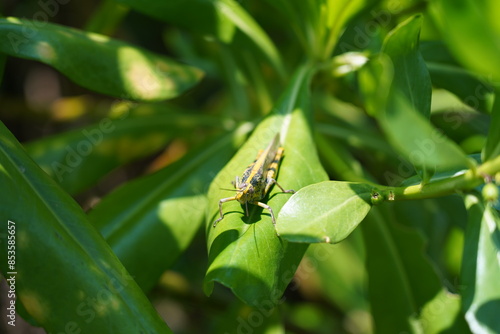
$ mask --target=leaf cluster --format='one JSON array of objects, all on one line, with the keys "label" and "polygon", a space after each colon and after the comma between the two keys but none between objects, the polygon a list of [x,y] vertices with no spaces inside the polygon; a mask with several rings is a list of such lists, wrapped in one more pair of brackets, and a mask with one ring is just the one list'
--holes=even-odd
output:
[{"label": "leaf cluster", "polygon": [[[51,23],[39,17],[55,17],[64,7],[84,5],[39,2],[39,6],[21,9],[35,14],[0,18],[0,64],[3,86],[0,131],[0,269],[5,279],[14,278],[17,311],[25,320],[50,332],[114,333],[227,332],[302,333],[499,333],[500,224],[498,198],[500,178],[500,45],[499,5],[493,0],[437,0],[427,1],[329,0],[240,2],[232,0],[187,0],[157,1],[117,0],[102,2],[81,26]],[[276,230],[267,211],[258,206],[231,201],[223,204],[225,218],[213,229],[219,213],[219,200],[230,196],[226,190],[278,133],[284,152],[276,180],[295,194],[281,193],[276,185],[261,201],[271,207],[277,219]],[[42,80],[56,79],[65,91],[48,102],[33,95],[17,98],[14,78],[23,66],[37,66],[51,73]],[[175,305],[163,318],[158,314],[165,300]],[[43,136],[39,130],[40,119],[49,126]],[[119,176],[135,170],[134,177]]]}]

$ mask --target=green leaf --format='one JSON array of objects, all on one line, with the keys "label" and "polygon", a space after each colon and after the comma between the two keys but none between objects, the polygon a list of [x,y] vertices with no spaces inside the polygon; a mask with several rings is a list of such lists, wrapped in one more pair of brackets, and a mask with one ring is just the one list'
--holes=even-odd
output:
[{"label": "green leaf", "polygon": [[400,223],[419,230],[426,240],[426,252],[436,267],[442,277],[450,281],[454,281],[458,273],[455,269],[460,267],[460,254],[454,251],[451,255],[456,262],[445,261],[443,254],[443,249],[449,246],[450,239],[450,235],[458,234],[465,227],[467,214],[461,197],[457,195],[415,201],[401,201],[394,205],[395,213],[401,217],[407,217]]},{"label": "green leaf", "polygon": [[500,11],[500,3],[495,0],[485,0],[481,1],[469,0],[435,0],[430,3],[430,12],[450,50],[458,60],[468,68],[475,71],[479,74],[494,82],[500,81],[500,68],[497,61],[500,57],[500,46],[498,42],[500,34],[500,26],[497,15]]},{"label": "green leaf", "polygon": [[5,37],[0,45],[0,51],[9,55],[39,61],[54,67],[76,83],[88,89],[101,93],[121,98],[144,101],[153,101],[169,99],[178,96],[199,82],[203,75],[202,71],[193,67],[179,64],[168,58],[111,38],[93,33],[89,33],[58,25],[14,18],[0,19],[0,34]]},{"label": "green leaf", "polygon": [[0,52],[0,83],[4,82],[3,81],[2,79],[4,78],[5,64],[6,64],[7,56],[5,54],[1,54]]},{"label": "green leaf", "polygon": [[280,311],[280,308],[273,308],[268,305],[261,307],[253,307],[246,305],[237,299],[233,299],[224,312],[218,312],[211,315],[211,321],[213,325],[210,330],[211,333],[229,333],[274,334],[285,334],[285,324],[283,320],[283,315]]},{"label": "green leaf", "polygon": [[418,39],[420,28],[420,16],[414,16],[401,24],[388,35],[384,45],[384,51],[389,57],[383,54],[362,69],[360,73],[361,90],[365,96],[367,109],[373,114],[377,116],[379,122],[391,143],[421,174],[425,184],[436,171],[448,170],[460,166],[471,166],[464,152],[456,145],[431,126],[427,120],[430,112],[430,104],[431,88],[429,76],[423,60],[418,50]]},{"label": "green leaf", "polygon": [[388,101],[391,95],[391,87],[394,77],[394,69],[389,56],[381,55],[370,60],[359,72],[359,78],[360,92],[364,101],[365,106],[367,113],[374,117],[382,114],[387,107]]},{"label": "green leaf", "polygon": [[101,178],[114,169],[127,163],[152,154],[160,150],[176,131],[196,126],[200,121],[206,124],[214,120],[196,115],[190,115],[184,114],[180,111],[160,105],[143,105],[117,116],[103,118],[97,124],[44,138],[24,145],[32,158],[39,164],[41,168],[61,185],[69,194],[76,194],[93,185]]},{"label": "green leaf", "polygon": [[89,214],[89,219],[101,233],[128,271],[143,290],[148,291],[155,285],[163,271],[170,267],[177,258],[189,245],[205,217],[207,204],[205,193],[216,172],[220,170],[242,141],[245,131],[225,135],[200,147],[173,164],[153,174],[129,182],[104,198]]},{"label": "green leaf", "polygon": [[425,329],[424,333],[429,334],[456,333],[469,333],[470,331],[460,311],[460,303],[461,301],[460,296],[447,292],[444,288],[438,292],[434,298],[425,304],[421,311],[421,317],[424,330]]},{"label": "green leaf", "polygon": [[271,0],[266,1],[277,10],[285,17],[284,20],[290,25],[290,29],[296,34],[298,40],[305,51],[312,51],[314,47],[312,39],[315,37],[312,30],[311,22],[314,17],[316,17],[319,6],[311,6],[311,3],[303,1],[272,0]]},{"label": "green leaf", "polygon": [[[391,205],[400,224],[417,230],[425,243],[424,256],[429,258],[431,264],[438,274],[442,281],[456,282],[457,271],[450,270],[450,265],[459,268],[460,258],[457,263],[450,263],[450,259],[444,263],[444,250],[451,247],[452,257],[461,256],[457,250],[461,250],[461,245],[450,244],[450,236],[453,232],[458,233],[454,228],[465,226],[465,221],[467,215],[460,196],[456,195],[446,197],[414,201],[401,201]],[[431,300],[427,301],[420,312],[425,334],[437,333],[462,333],[469,332],[467,324],[463,318],[460,309],[461,300],[460,296],[442,289],[439,293],[434,296]],[[415,249],[416,253],[422,249]]]},{"label": "green leaf", "polygon": [[435,129],[423,115],[416,111],[414,107],[404,94],[395,87],[390,86],[394,71],[389,59],[383,55],[373,60],[360,71],[360,85],[366,100],[366,108],[376,115],[383,130],[391,143],[404,157],[408,161],[421,170],[431,173],[472,166],[472,162],[468,159],[466,155],[457,145]]},{"label": "green leaf", "polygon": [[330,302],[338,307],[346,313],[362,311],[368,312],[369,306],[368,300],[366,294],[366,273],[364,265],[365,256],[362,235],[360,229],[356,229],[349,237],[342,242],[335,245],[320,243],[310,245],[306,253],[304,264],[299,270],[298,275],[299,280],[304,277],[307,281],[308,289],[315,291]]},{"label": "green leaf", "polygon": [[347,237],[358,225],[364,218],[371,208],[371,201],[373,190],[373,186],[363,183],[328,181],[307,186],[294,194],[281,210],[278,221],[278,231],[283,238],[289,241],[315,243],[319,242],[338,243]]},{"label": "green leaf", "polygon": [[[0,229],[2,254],[7,254],[7,238],[15,235],[15,267],[8,267],[7,256],[0,258],[0,267],[6,280],[14,277],[17,300],[35,320],[49,332],[79,331],[89,333],[117,332],[170,333],[168,328],[101,236],[89,223],[81,208],[27,156],[22,147],[4,125],[0,122],[0,182],[2,186],[0,213]],[[12,271],[18,272],[13,276]]]},{"label": "green leaf", "polygon": [[500,153],[500,90],[497,90],[494,103],[492,108],[492,112],[490,126],[486,144],[483,149],[482,156],[483,162],[496,158]]},{"label": "green leaf", "polygon": [[432,81],[434,86],[439,88],[443,88],[451,92],[467,105],[476,110],[482,112],[488,112],[491,106],[490,101],[490,97],[492,94],[491,86],[487,85],[482,81],[478,79],[469,72],[459,67],[443,64],[427,62],[427,67],[432,77]]},{"label": "green leaf", "polygon": [[493,89],[490,85],[476,77],[474,74],[458,65],[444,44],[439,41],[427,41],[421,43],[420,50],[425,61],[432,79],[432,86],[439,88],[443,88],[456,95],[459,99],[472,108],[485,113],[489,111],[491,107],[491,97],[493,93]]},{"label": "green leaf", "polygon": [[377,2],[373,0],[344,0],[334,1],[328,0],[323,2],[320,6],[315,6],[320,8],[319,14],[320,20],[320,24],[315,23],[316,31],[316,35],[320,36],[323,31],[328,31],[325,41],[325,46],[323,47],[324,55],[323,53],[324,59],[330,57],[347,25],[353,18],[359,15],[363,11],[367,11]]},{"label": "green leaf", "polygon": [[93,32],[108,35],[113,35],[119,25],[123,21],[124,17],[128,14],[129,10],[128,8],[112,0],[105,0],[100,3],[86,23],[85,30],[89,32]]},{"label": "green leaf", "polygon": [[[249,217],[245,217],[245,208],[235,201],[225,203],[223,207],[225,217],[215,228],[211,227],[219,214],[218,200],[235,194],[219,189],[228,187],[237,175],[241,175],[257,154],[260,149],[264,149],[279,132],[281,136],[281,142],[284,146],[284,157],[279,169],[277,181],[285,188],[297,190],[309,184],[325,180],[327,176],[319,162],[309,124],[309,80],[312,70],[309,66],[302,66],[297,71],[273,112],[260,123],[252,135],[231,160],[219,173],[212,183],[209,191],[208,200],[207,241],[209,252],[209,267],[205,278],[204,289],[207,294],[211,294],[214,280],[232,289],[233,293],[249,305],[276,304],[290,281],[308,245],[289,243],[276,235],[269,213],[254,205],[249,205]],[[281,207],[290,198],[290,194],[282,193],[274,186],[272,192],[262,201],[268,204],[277,216]]]},{"label": "green leaf", "polygon": [[498,333],[500,329],[500,321],[498,315],[498,309],[500,309],[500,291],[498,281],[500,274],[500,219],[497,212],[490,205],[486,205],[474,194],[465,195],[465,202],[468,212],[468,219],[463,252],[461,280],[463,286],[462,293],[462,309],[473,333]]},{"label": "green leaf", "polygon": [[[414,110],[425,118],[429,119],[430,111],[431,93],[432,89],[429,74],[424,61],[418,49],[419,45],[419,38],[421,23],[421,15],[416,15],[403,22],[390,32],[384,42],[382,50],[385,54],[389,56],[393,66],[392,73],[393,73],[390,93],[388,101],[388,106],[393,100],[392,96],[399,96],[406,102],[407,106]],[[433,168],[427,168],[421,166],[415,165],[422,177],[425,184],[435,171]]]},{"label": "green leaf", "polygon": [[392,85],[400,91],[415,110],[428,119],[430,112],[431,94],[432,88],[430,78],[426,65],[419,51],[419,37],[422,19],[419,14],[408,19],[399,25],[388,34],[384,42],[382,51],[390,57],[393,65],[394,73]]},{"label": "green leaf", "polygon": [[360,162],[352,156],[351,152],[349,152],[348,148],[337,140],[328,140],[323,136],[317,133],[315,137],[319,153],[324,165],[328,172],[338,177],[339,179],[358,182],[365,182],[366,180],[370,180],[370,177],[363,168]]},{"label": "green leaf", "polygon": [[371,9],[376,1],[372,0],[340,0],[300,1],[274,0],[266,1],[285,16],[285,19],[297,36],[297,38],[305,52],[312,58],[317,58],[326,60],[331,57],[332,52],[349,22],[362,12]]},{"label": "green leaf", "polygon": [[[427,324],[422,321],[422,319],[433,322],[428,327],[441,328],[452,325],[456,315],[456,309],[448,309],[439,312],[437,316],[432,312],[436,312],[436,304],[445,305],[449,302],[437,276],[423,251],[423,240],[417,232],[397,225],[394,218],[404,220],[406,216],[394,217],[388,206],[380,206],[371,211],[362,227],[366,250],[366,260],[369,280],[368,281],[371,309],[377,333],[423,333],[422,327]],[[439,294],[445,294],[440,300]]]},{"label": "green leaf", "polygon": [[223,42],[229,44],[233,42],[237,29],[242,32],[251,40],[252,40],[265,55],[280,74],[285,74],[279,52],[265,32],[258,24],[240,5],[237,1],[231,0],[180,0],[158,1],[126,0],[117,0],[118,2],[123,3],[138,11],[168,23],[172,23],[181,27],[206,35],[213,35]]}]

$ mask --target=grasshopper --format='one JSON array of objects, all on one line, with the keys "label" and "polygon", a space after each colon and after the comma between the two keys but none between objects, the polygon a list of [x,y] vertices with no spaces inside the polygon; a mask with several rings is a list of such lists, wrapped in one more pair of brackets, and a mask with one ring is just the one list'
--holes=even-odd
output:
[{"label": "grasshopper", "polygon": [[265,149],[259,151],[255,160],[245,170],[240,180],[238,175],[233,183],[237,192],[235,196],[224,198],[219,200],[219,209],[220,217],[214,222],[213,227],[224,218],[222,207],[223,203],[235,200],[242,204],[245,204],[246,214],[248,217],[248,203],[254,204],[266,209],[270,212],[273,225],[276,227],[275,217],[272,209],[270,206],[259,201],[263,199],[275,183],[284,193],[294,193],[294,190],[285,190],[282,186],[278,184],[275,178],[278,168],[279,163],[283,155],[284,148],[279,146],[279,132]]}]

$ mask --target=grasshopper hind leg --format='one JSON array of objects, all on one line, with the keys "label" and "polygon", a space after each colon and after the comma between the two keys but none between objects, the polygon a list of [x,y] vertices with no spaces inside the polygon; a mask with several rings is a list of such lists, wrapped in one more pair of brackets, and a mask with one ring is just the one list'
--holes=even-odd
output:
[{"label": "grasshopper hind leg", "polygon": [[264,203],[260,202],[255,202],[251,204],[253,204],[257,205],[263,208],[268,210],[271,216],[272,222],[277,236],[279,236],[279,234],[276,229],[276,222],[273,210],[272,209],[270,206]]},{"label": "grasshopper hind leg", "polygon": [[291,189],[290,190],[286,190],[273,178],[269,178],[268,177],[266,187],[265,189],[265,193],[267,193],[274,183],[275,184],[279,187],[282,192],[287,193],[295,193],[295,191]]}]

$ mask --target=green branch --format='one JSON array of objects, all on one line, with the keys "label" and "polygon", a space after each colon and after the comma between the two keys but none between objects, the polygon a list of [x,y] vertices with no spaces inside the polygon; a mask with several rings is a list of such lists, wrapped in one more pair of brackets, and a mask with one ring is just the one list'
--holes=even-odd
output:
[{"label": "green branch", "polygon": [[471,190],[485,182],[485,178],[489,176],[493,176],[497,173],[500,173],[500,155],[495,158],[488,161],[474,169],[470,169],[459,175],[445,179],[425,184],[420,184],[403,187],[386,187],[382,186],[378,190],[384,199],[389,200],[410,200],[431,198],[444,196],[463,191]]}]

